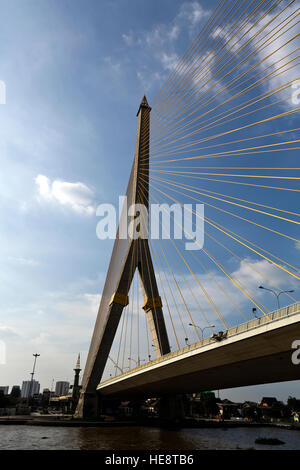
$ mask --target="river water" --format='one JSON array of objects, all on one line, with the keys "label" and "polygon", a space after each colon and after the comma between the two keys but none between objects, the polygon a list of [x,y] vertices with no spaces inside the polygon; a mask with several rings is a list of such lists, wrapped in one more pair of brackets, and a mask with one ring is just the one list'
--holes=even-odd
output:
[{"label": "river water", "polygon": [[[277,449],[300,450],[300,432],[296,431],[277,428],[231,428],[227,429],[221,428],[213,429],[209,428],[172,430],[147,427],[113,427],[97,428],[93,427],[83,428],[45,427],[26,425],[0,425],[0,449],[37,450],[127,450],[166,450],[243,449]],[[286,443],[283,445],[270,446],[255,444],[255,439],[259,437],[277,438]]]}]

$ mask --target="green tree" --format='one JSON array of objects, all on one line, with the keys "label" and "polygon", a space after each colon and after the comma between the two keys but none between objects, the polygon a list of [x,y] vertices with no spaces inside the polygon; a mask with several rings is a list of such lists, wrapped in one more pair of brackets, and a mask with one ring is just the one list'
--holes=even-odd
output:
[{"label": "green tree", "polygon": [[219,414],[219,408],[217,404],[215,395],[212,391],[208,393],[204,393],[200,395],[201,400],[200,401],[203,408],[204,415],[210,417]]},{"label": "green tree", "polygon": [[8,396],[4,395],[3,391],[0,391],[0,408],[5,408],[9,406],[10,405],[10,401]]},{"label": "green tree", "polygon": [[287,407],[292,411],[297,412],[295,411],[300,411],[300,400],[290,396],[289,395],[287,403]]},{"label": "green tree", "polygon": [[254,405],[250,404],[248,405],[244,405],[241,410],[242,416],[244,418],[246,418],[250,420],[254,420],[257,421],[258,417],[257,407]]}]

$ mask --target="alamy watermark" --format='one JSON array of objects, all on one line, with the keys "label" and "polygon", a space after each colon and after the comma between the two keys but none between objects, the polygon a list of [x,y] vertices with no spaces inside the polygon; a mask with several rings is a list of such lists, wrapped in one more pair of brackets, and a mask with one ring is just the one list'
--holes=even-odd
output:
[{"label": "alamy watermark", "polygon": [[293,364],[295,365],[299,365],[300,363],[300,340],[294,340],[291,346],[292,349],[296,349],[295,350],[292,354],[291,359]]},{"label": "alamy watermark", "polygon": [[6,85],[4,81],[2,80],[0,80],[0,104],[6,104]]},{"label": "alamy watermark", "polygon": [[4,341],[0,340],[0,365],[2,365],[6,364],[6,345]]},{"label": "alamy watermark", "polygon": [[297,105],[299,105],[300,103],[300,80],[296,80],[291,86],[292,90],[291,98],[292,104]]},{"label": "alamy watermark", "polygon": [[134,239],[142,238],[143,239],[177,239],[186,240],[185,245],[185,250],[197,250],[202,249],[204,242],[204,204],[150,204],[149,210],[144,204],[133,204],[128,206],[126,196],[119,196],[118,218],[116,207],[112,204],[100,204],[97,208],[96,213],[101,219],[98,223],[96,229],[96,234],[99,239],[115,239],[117,235],[117,224],[118,226],[118,239],[125,239],[129,238]]}]

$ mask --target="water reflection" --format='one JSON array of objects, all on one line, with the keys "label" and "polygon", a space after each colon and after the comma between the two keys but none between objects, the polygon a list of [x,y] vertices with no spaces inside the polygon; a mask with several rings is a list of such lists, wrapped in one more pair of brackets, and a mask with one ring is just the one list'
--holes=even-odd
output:
[{"label": "water reflection", "polygon": [[[96,450],[174,450],[217,449],[279,449],[300,450],[300,432],[282,429],[268,428],[204,429],[192,429],[172,430],[146,427],[78,428],[46,427],[19,425],[0,425],[0,449],[41,449],[60,450],[67,449]],[[255,444],[255,439],[259,437],[267,437],[278,438],[286,443],[280,446],[267,446]]]}]

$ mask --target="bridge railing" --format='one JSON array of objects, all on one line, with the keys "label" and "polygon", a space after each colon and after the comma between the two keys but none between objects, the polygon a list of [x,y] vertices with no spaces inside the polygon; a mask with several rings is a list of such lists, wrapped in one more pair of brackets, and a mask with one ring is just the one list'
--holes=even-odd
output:
[{"label": "bridge railing", "polygon": [[[287,306],[251,320],[247,322],[228,329],[226,337],[234,336],[242,333],[246,331],[252,330],[266,324],[271,323],[285,317],[300,313],[300,302],[298,302]],[[208,337],[199,342],[187,346],[183,348],[167,354],[137,367],[100,383],[99,385],[103,385],[114,381],[115,379],[129,375],[136,371],[142,370],[156,364],[196,349],[201,348],[211,343],[215,343],[215,339],[211,337]]]}]

